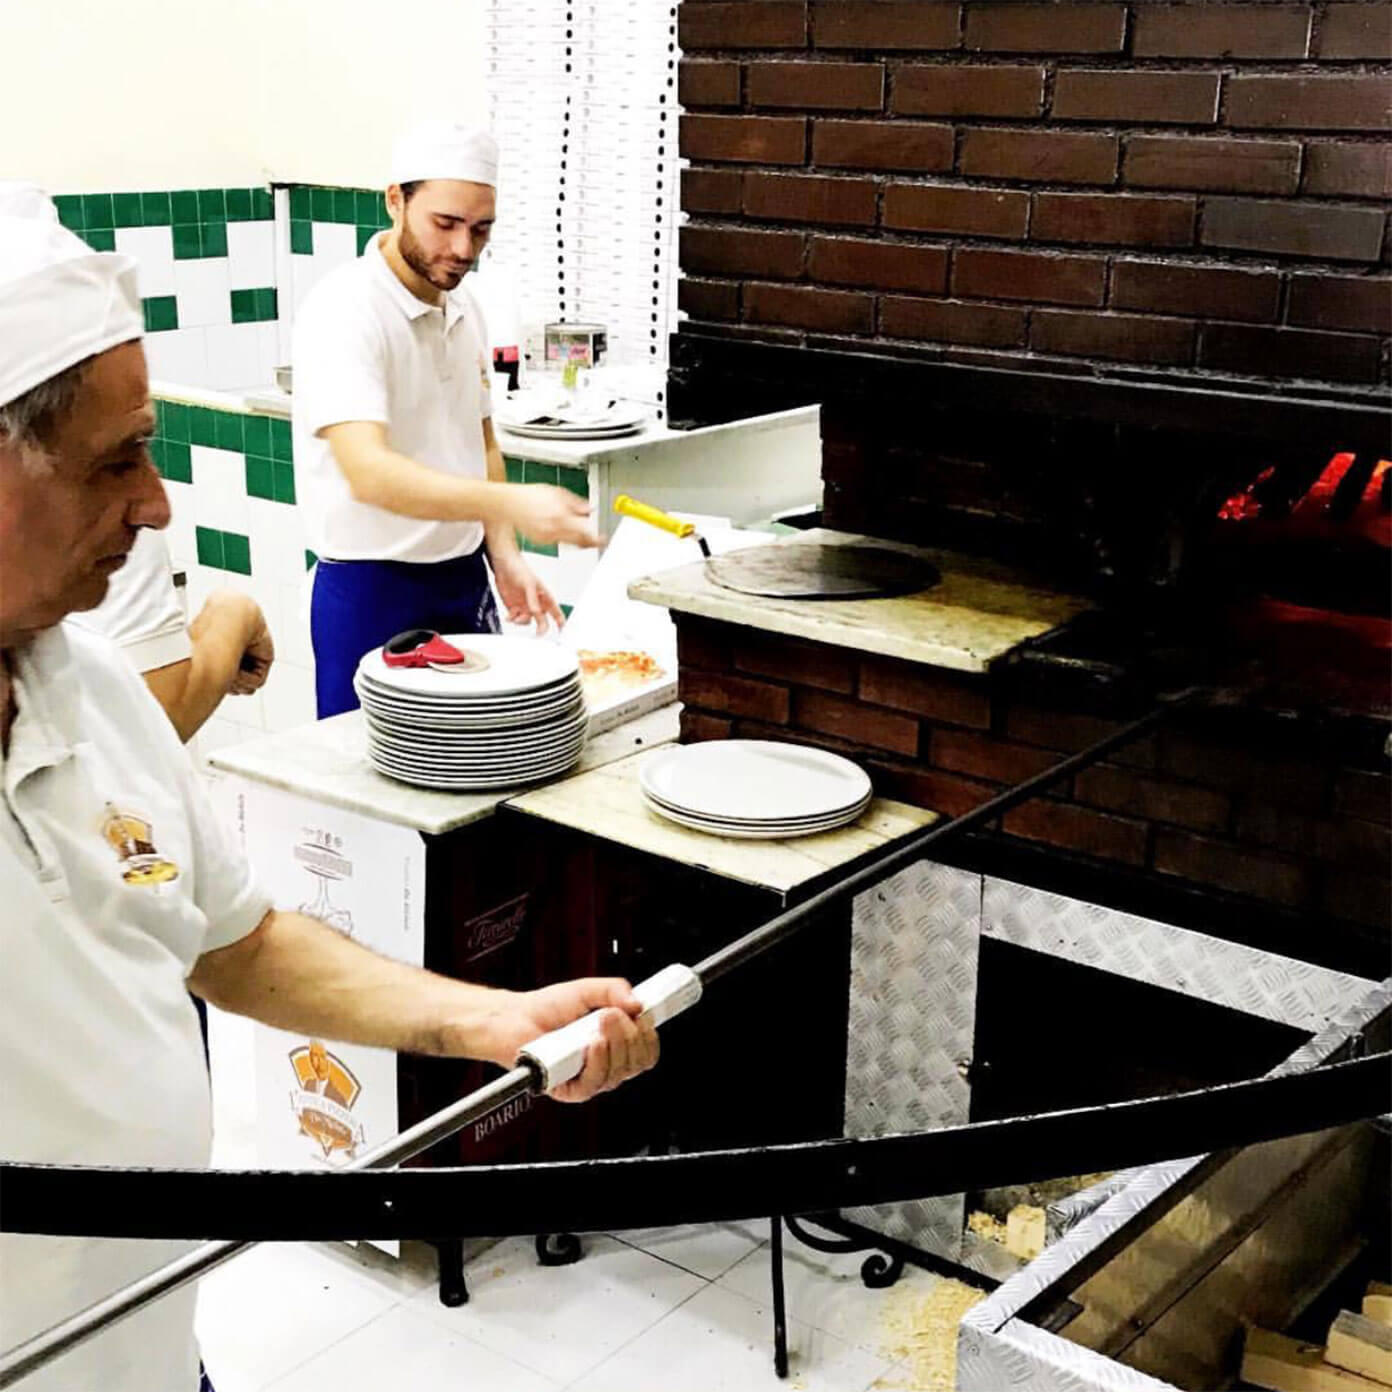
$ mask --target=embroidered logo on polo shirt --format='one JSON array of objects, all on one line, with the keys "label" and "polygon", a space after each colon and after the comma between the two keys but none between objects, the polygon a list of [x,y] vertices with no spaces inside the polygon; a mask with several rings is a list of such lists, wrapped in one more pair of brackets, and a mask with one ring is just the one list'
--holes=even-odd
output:
[{"label": "embroidered logo on polo shirt", "polygon": [[361,1086],[349,1068],[318,1039],[290,1050],[289,1059],[298,1085],[290,1096],[291,1107],[299,1123],[301,1133],[313,1139],[321,1149],[325,1160],[341,1150],[343,1159],[350,1160],[364,1137],[363,1128],[356,1121],[351,1111],[361,1091]]},{"label": "embroidered logo on polo shirt", "polygon": [[481,352],[478,358],[481,384],[484,391],[487,392],[491,389],[490,379],[486,360]]},{"label": "embroidered logo on polo shirt", "polygon": [[177,879],[180,872],[176,864],[161,855],[154,842],[152,823],[135,813],[119,810],[109,803],[106,807],[107,815],[102,826],[102,835],[115,852],[122,866],[121,877],[128,884],[139,886],[161,885]]}]

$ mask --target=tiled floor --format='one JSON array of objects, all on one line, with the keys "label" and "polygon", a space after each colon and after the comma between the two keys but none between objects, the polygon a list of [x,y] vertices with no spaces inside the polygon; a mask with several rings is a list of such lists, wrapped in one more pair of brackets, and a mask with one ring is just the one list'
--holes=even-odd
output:
[{"label": "tiled floor", "polygon": [[[788,1241],[785,1262],[790,1360],[789,1378],[781,1383],[773,1373],[767,1225],[722,1224],[698,1228],[647,1230],[584,1238],[585,1257],[572,1266],[541,1268],[526,1237],[477,1244],[466,1266],[471,1301],[455,1310],[439,1304],[432,1248],[407,1242],[398,1261],[371,1249],[325,1244],[263,1244],[205,1278],[200,1296],[199,1329],[206,1365],[219,1392],[375,1392],[457,1388],[475,1392],[734,1392],[784,1388],[791,1392],[861,1392],[932,1387],[893,1359],[901,1345],[892,1326],[895,1313],[933,1288],[934,1278],[911,1268],[892,1291],[868,1291],[859,1280],[859,1257],[826,1257]],[[214,1017],[212,1033],[218,1164],[251,1164],[250,1034],[243,1022]]]}]

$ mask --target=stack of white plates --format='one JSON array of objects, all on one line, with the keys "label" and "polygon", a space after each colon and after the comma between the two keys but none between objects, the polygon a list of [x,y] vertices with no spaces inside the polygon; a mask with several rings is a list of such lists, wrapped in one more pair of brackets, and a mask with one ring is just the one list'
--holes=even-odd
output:
[{"label": "stack of white plates", "polygon": [[641,403],[621,400],[556,397],[544,393],[528,395],[520,393],[509,399],[496,413],[496,422],[511,433],[529,438],[582,440],[620,437],[640,431],[652,416],[652,409]]},{"label": "stack of white plates", "polygon": [[871,782],[865,772],[845,758],[809,747],[765,741],[721,740],[659,749],[640,768],[640,784],[649,807],[659,815],[680,825],[719,836],[753,839],[784,839],[831,830],[857,820],[872,798]]},{"label": "stack of white plates", "polygon": [[587,736],[588,721],[575,654],[561,647],[523,636],[443,635],[472,659],[464,665],[417,668],[388,668],[378,648],[367,653],[359,664],[354,683],[368,726],[368,758],[376,770],[404,782],[432,788],[466,791],[522,785],[560,774],[578,762]]}]

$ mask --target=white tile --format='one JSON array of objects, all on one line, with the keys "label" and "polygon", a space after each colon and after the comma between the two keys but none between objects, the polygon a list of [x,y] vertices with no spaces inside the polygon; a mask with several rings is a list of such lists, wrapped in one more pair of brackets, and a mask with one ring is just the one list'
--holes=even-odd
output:
[{"label": "white tile", "polygon": [[790,1317],[788,1321],[789,1380],[778,1380],[773,1366],[772,1317],[766,1303],[761,1306],[715,1284],[707,1287],[571,1386],[573,1392],[650,1392],[659,1385],[663,1392],[751,1392],[794,1388],[804,1392],[863,1392],[889,1369],[889,1363]]},{"label": "white tile", "polygon": [[276,634],[277,653],[295,664],[313,669],[314,663],[312,643],[310,632],[310,583],[307,573],[294,583],[282,585],[279,612],[279,630]]},{"label": "white tile", "polygon": [[258,363],[259,381],[268,386],[275,385],[275,368],[288,363],[288,356],[283,357],[280,344],[280,322],[257,323]]},{"label": "white tile", "polygon": [[146,335],[143,340],[149,374],[152,379],[192,386],[206,386],[208,373],[205,329],[198,327],[182,327]]},{"label": "white tile", "polygon": [[253,388],[260,383],[259,336],[260,325],[253,323],[219,325],[207,328],[208,378],[210,386],[221,389]]},{"label": "white tile", "polygon": [[312,669],[289,662],[280,657],[278,647],[278,656],[263,690],[263,705],[267,731],[276,732],[296,728],[314,721],[316,714],[314,673]]},{"label": "white tile", "polygon": [[142,297],[168,296],[174,294],[176,289],[172,237],[172,228],[168,226],[118,228],[115,232],[115,251],[132,257],[138,264],[138,285]]},{"label": "white tile", "polygon": [[176,294],[178,298],[179,323],[183,327],[204,327],[231,324],[231,308],[227,258],[209,258],[177,261],[174,268]]},{"label": "white tile", "polygon": [[431,1320],[563,1383],[584,1373],[693,1294],[703,1285],[700,1278],[605,1236],[584,1237],[585,1254],[576,1265],[549,1268],[538,1265],[532,1241],[524,1238],[509,1239],[466,1266],[471,1301],[458,1309],[443,1308],[432,1290],[413,1299],[411,1308]]},{"label": "white tile", "polygon": [[227,1263],[202,1281],[196,1326],[209,1376],[221,1392],[225,1376],[236,1375],[258,1389],[302,1364],[364,1325],[396,1303],[393,1296],[323,1257],[312,1248],[301,1244],[265,1243]]},{"label": "white tile", "polygon": [[243,730],[253,734],[264,733],[266,728],[262,693],[259,691],[244,695],[229,693],[218,707],[219,713],[240,726]]},{"label": "white tile", "polygon": [[[326,1260],[337,1263],[358,1277],[404,1301],[428,1288],[435,1290],[438,1284],[438,1257],[434,1246],[421,1241],[405,1240],[400,1243],[401,1255],[395,1258],[366,1242],[354,1245],[346,1242],[312,1244],[314,1249]],[[494,1245],[495,1239],[476,1239],[464,1244],[471,1259]]]},{"label": "white tile", "polygon": [[303,522],[298,507],[254,497],[249,499],[250,535],[257,550],[257,575],[264,573],[284,583],[294,583],[304,574],[304,554],[306,543]]},{"label": "white tile", "polygon": [[385,1389],[467,1388],[469,1392],[554,1392],[562,1385],[459,1335],[449,1335],[410,1310],[396,1307],[270,1386],[266,1392],[322,1392],[330,1387],[337,1392],[381,1392]]},{"label": "white tile", "polygon": [[165,479],[164,485],[171,509],[171,522],[164,532],[174,570],[185,569],[196,562],[195,517],[195,485]]},{"label": "white tile", "polygon": [[292,253],[290,259],[292,266],[292,293],[293,309],[298,310],[306,297],[321,278],[332,267],[326,262],[322,262],[315,256]]},{"label": "white tile", "polygon": [[205,446],[193,445],[191,451],[195,498],[195,519],[198,525],[222,531],[249,534],[250,516],[245,479],[245,457],[242,453]]},{"label": "white tile", "polygon": [[197,735],[195,742],[197,757],[205,759],[220,749],[244,742],[246,734],[238,725],[215,714],[202,726]]},{"label": "white tile", "polygon": [[762,1243],[767,1236],[767,1224],[745,1223],[722,1223],[618,1232],[613,1235],[620,1240],[710,1280],[717,1279]]},{"label": "white tile", "polygon": [[317,267],[328,270],[357,259],[357,228],[352,224],[314,223],[313,227],[314,247],[313,259]]},{"label": "white tile", "polygon": [[262,288],[275,285],[275,252],[273,223],[267,221],[231,222],[227,224],[229,275],[230,287],[234,289]]}]

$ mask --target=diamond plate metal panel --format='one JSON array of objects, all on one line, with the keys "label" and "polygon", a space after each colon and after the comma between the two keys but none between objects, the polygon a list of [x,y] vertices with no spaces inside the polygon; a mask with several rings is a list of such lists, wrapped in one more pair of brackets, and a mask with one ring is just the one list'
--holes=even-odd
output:
[{"label": "diamond plate metal panel", "polygon": [[956,1384],[958,1392],[1096,1392],[1175,1392],[1172,1385],[1043,1331],[1020,1320],[1011,1320],[1003,1329],[987,1333],[971,1327],[965,1318],[959,1330]]},{"label": "diamond plate metal panel", "polygon": [[1349,1001],[1358,999],[1373,985],[1371,981],[1188,930],[999,879],[986,878],[983,891],[982,930],[986,936],[1312,1032],[1322,1030]]},{"label": "diamond plate metal panel", "polygon": [[[968,1121],[971,1090],[962,1070],[973,1048],[982,877],[950,867],[924,862],[907,868],[854,900],[845,1108],[847,1136],[874,1136],[899,1131],[924,1131]],[[870,1228],[954,1260],[959,1257],[964,1226],[963,1195],[850,1210],[846,1216]]]}]

